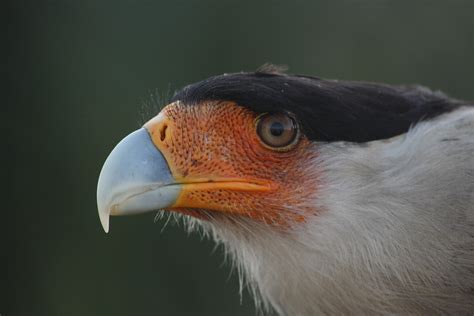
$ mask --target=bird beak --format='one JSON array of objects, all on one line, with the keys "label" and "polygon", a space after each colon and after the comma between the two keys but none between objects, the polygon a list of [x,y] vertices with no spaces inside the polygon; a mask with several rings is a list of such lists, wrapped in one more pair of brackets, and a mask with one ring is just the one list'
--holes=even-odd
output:
[{"label": "bird beak", "polygon": [[174,180],[169,167],[163,155],[156,147],[152,141],[148,132],[144,127],[127,136],[115,147],[106,160],[103,166],[99,177],[97,191],[97,201],[100,220],[105,232],[109,232],[109,215],[123,215],[143,213],[168,207],[174,204],[180,193],[182,186]]}]

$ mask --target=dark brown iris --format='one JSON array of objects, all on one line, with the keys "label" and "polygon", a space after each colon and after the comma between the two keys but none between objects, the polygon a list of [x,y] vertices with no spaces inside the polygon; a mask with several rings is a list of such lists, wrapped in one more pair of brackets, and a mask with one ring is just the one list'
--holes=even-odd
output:
[{"label": "dark brown iris", "polygon": [[297,141],[298,131],[298,127],[294,118],[284,113],[271,113],[263,115],[258,118],[257,127],[257,131],[258,135],[264,144],[272,149],[281,150],[287,149]]}]

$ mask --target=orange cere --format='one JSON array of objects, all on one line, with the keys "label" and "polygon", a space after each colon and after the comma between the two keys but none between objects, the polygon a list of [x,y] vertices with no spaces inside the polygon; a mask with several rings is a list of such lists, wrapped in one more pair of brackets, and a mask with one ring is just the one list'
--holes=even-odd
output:
[{"label": "orange cere", "polygon": [[317,186],[317,178],[313,161],[317,154],[311,147],[310,141],[303,136],[295,147],[285,152],[274,151],[262,145],[256,131],[256,121],[258,114],[231,102],[222,102],[210,101],[192,105],[184,105],[178,101],[167,106],[155,117],[145,124],[154,144],[162,152],[168,163],[176,182],[183,184],[183,189],[177,201],[170,209],[187,214],[198,216],[198,210],[203,209],[213,212],[242,215],[270,224],[287,224],[291,221],[301,222],[309,212],[315,213],[310,202],[314,197]]}]

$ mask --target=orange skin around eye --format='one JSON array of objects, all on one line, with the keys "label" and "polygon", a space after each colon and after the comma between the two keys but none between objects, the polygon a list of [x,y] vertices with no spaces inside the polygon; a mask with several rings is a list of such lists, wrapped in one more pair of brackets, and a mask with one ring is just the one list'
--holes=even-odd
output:
[{"label": "orange skin around eye", "polygon": [[317,186],[317,177],[314,173],[314,167],[311,163],[317,155],[314,149],[309,148],[311,142],[302,135],[295,147],[283,152],[270,149],[262,144],[256,131],[256,113],[230,102],[219,102],[211,101],[193,105],[184,105],[178,101],[167,106],[154,118],[145,124],[154,143],[164,156],[176,181],[183,184],[183,189],[177,201],[170,209],[190,215],[201,217],[199,211],[203,209],[213,212],[241,215],[269,224],[284,225],[304,221],[307,214],[315,211],[310,206],[310,202],[314,197]]}]

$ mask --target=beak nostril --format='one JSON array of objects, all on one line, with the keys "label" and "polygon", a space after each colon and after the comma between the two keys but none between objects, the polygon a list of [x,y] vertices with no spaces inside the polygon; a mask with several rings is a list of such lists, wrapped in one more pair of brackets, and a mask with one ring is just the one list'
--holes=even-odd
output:
[{"label": "beak nostril", "polygon": [[160,140],[163,141],[165,140],[166,136],[167,124],[164,124],[160,130]]}]

